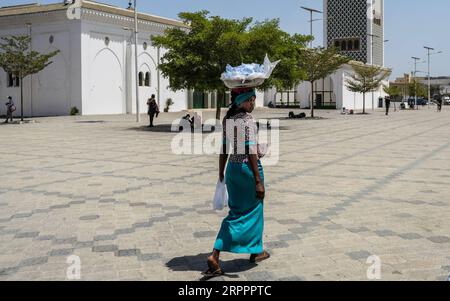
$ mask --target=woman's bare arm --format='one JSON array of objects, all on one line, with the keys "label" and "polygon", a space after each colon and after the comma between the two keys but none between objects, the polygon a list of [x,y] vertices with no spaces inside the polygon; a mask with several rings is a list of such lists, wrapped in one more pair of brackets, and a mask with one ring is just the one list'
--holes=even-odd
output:
[{"label": "woman's bare arm", "polygon": [[256,195],[258,200],[262,200],[263,201],[265,197],[265,188],[260,175],[258,164],[258,156],[259,155],[250,153],[248,156],[249,162],[249,164],[255,178],[256,186]]},{"label": "woman's bare arm", "polygon": [[229,156],[228,154],[224,152],[225,153],[220,154],[219,161],[219,178],[222,183],[224,181],[225,169],[226,164]]}]

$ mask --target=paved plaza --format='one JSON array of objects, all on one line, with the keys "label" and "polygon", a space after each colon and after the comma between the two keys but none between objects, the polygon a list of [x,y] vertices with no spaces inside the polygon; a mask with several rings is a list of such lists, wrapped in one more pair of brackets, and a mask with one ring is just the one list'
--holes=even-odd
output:
[{"label": "paved plaza", "polygon": [[[206,267],[205,258],[211,250],[225,212],[212,211],[212,199],[218,174],[218,157],[210,155],[174,155],[171,151],[171,140],[176,134],[169,131],[170,123],[183,113],[163,114],[156,122],[161,125],[152,131],[145,127],[146,119],[138,127],[131,116],[37,118],[34,124],[0,125],[1,148],[0,173],[0,280],[66,280],[69,256],[76,255],[81,259],[81,280],[199,280]],[[285,120],[288,110],[257,109],[256,118],[281,118],[279,164],[265,167],[267,196],[265,203],[265,245],[272,255],[270,260],[259,265],[249,265],[247,256],[223,254],[223,269],[234,277],[222,277],[215,280],[365,280],[373,262],[366,263],[369,257],[381,259],[381,280],[446,280],[450,271],[450,108],[446,107],[440,115],[432,109],[394,112],[387,118],[380,110],[367,115],[344,116],[335,111],[317,111],[318,120]],[[206,111],[205,115],[214,116],[215,111]]]}]

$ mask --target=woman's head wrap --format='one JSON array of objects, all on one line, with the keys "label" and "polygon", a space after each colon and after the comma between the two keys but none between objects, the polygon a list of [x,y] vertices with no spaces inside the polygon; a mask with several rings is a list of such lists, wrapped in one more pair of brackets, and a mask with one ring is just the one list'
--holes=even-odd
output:
[{"label": "woman's head wrap", "polygon": [[233,100],[231,105],[239,106],[243,103],[249,100],[253,97],[256,97],[256,93],[254,89],[245,88],[243,89],[233,89],[232,92],[232,98]]}]

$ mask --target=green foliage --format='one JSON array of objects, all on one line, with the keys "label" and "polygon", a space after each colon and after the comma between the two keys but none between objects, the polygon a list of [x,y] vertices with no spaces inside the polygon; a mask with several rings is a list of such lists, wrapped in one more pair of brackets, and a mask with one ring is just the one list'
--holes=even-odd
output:
[{"label": "green foliage", "polygon": [[298,35],[290,35],[279,28],[279,20],[268,20],[251,25],[253,19],[249,18],[238,20],[225,19],[217,16],[209,16],[209,11],[202,11],[192,13],[186,12],[180,13],[179,18],[190,28],[168,28],[163,36],[152,36],[153,44],[167,50],[163,56],[159,68],[164,76],[170,78],[170,88],[173,90],[190,89],[204,92],[209,91],[218,91],[219,95],[225,95],[226,88],[220,78],[225,69],[227,64],[235,66],[245,63],[263,63],[264,58],[267,53],[272,61],[281,59],[270,80],[258,89],[264,89],[272,86],[289,89],[303,80],[304,72],[297,67],[300,60],[300,51],[309,41],[309,37]]},{"label": "green foliage", "polygon": [[21,79],[22,79],[30,75],[38,73],[52,63],[49,59],[53,57],[59,53],[59,50],[51,52],[47,54],[41,54],[36,51],[30,51],[29,48],[31,40],[29,36],[13,36],[11,37],[5,37],[1,38],[0,49],[0,68],[4,69],[5,71],[13,74]]},{"label": "green foliage", "polygon": [[79,109],[76,107],[72,107],[70,110],[70,114],[71,116],[75,116],[79,114]]},{"label": "green foliage", "polygon": [[5,72],[13,74],[15,76],[19,77],[20,81],[21,109],[21,119],[23,122],[23,79],[28,76],[39,72],[52,63],[50,59],[58,54],[59,50],[51,52],[47,54],[42,54],[36,51],[30,50],[31,37],[27,36],[13,36],[9,37],[2,37],[0,44],[0,66]]},{"label": "green foliage", "polygon": [[[305,80],[311,83],[312,90],[313,90],[314,82],[321,79],[325,78],[333,73],[337,70],[343,65],[349,62],[351,60],[347,57],[343,56],[339,54],[336,48],[331,47],[326,49],[322,48],[301,49],[300,55],[301,53],[300,59],[297,64],[299,70],[303,70],[306,75]],[[311,117],[314,117],[314,94],[311,90]]]},{"label": "green foliage", "polygon": [[415,96],[417,92],[417,96],[423,98],[427,98],[428,96],[428,90],[426,85],[422,84],[416,80],[412,79],[414,80],[408,84],[407,87],[409,96]]},{"label": "green foliage", "polygon": [[190,89],[201,91],[225,91],[225,87],[219,76],[224,72],[227,64],[235,66],[245,63],[263,63],[264,58],[267,53],[271,60],[282,60],[275,70],[271,79],[266,82],[262,89],[272,86],[289,89],[299,83],[305,75],[295,67],[299,59],[298,49],[304,48],[309,39],[305,36],[297,35],[292,36],[280,29],[278,20],[268,20],[251,25],[253,19],[247,18],[240,20],[223,19],[217,16],[209,16],[209,12],[205,11],[191,13],[180,13],[179,17],[184,23],[189,24],[190,29],[168,28],[163,36],[153,36],[152,40],[155,45],[167,49],[162,58],[162,62],[159,67],[163,75],[170,78],[170,86],[173,90]]},{"label": "green foliage", "polygon": [[351,65],[353,69],[353,73],[347,81],[346,84],[350,91],[363,94],[363,113],[365,113],[365,94],[371,92],[376,91],[381,86],[383,81],[387,79],[391,75],[391,70],[384,68],[380,66],[373,66],[362,64],[363,63],[352,62]]},{"label": "green foliage", "polygon": [[383,85],[383,91],[388,95],[391,97],[395,98],[401,95],[401,91],[399,87],[397,86],[389,86]]},{"label": "green foliage", "polygon": [[391,70],[378,66],[370,66],[355,62],[351,64],[354,72],[347,81],[347,86],[350,91],[360,93],[366,93],[370,92],[375,91],[381,86],[382,82],[388,78],[391,74]]}]

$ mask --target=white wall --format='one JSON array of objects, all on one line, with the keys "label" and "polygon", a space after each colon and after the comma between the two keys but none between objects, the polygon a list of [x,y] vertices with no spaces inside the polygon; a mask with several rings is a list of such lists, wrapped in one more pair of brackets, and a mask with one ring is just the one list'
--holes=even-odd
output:
[{"label": "white wall", "polygon": [[[83,115],[102,114],[120,114],[136,112],[136,87],[135,82],[137,75],[134,62],[135,52],[132,31],[124,30],[122,26],[83,20],[82,24],[83,70]],[[158,49],[151,44],[150,36],[155,33],[141,29],[139,33],[138,54],[138,72],[150,73],[150,87],[144,86],[139,86],[139,108],[141,113],[147,113],[147,101],[153,93],[157,97],[162,111],[168,98],[172,98],[175,104],[171,107],[171,111],[179,111],[187,109],[187,96],[185,91],[172,92],[168,87],[169,83],[168,79],[158,76],[157,66],[159,57],[163,55],[162,51],[158,55]],[[107,36],[110,40],[109,45],[104,44]],[[144,43],[147,43],[147,49],[144,49]]]},{"label": "white wall", "polygon": [[[29,35],[29,30],[25,23],[32,22],[32,46],[33,50],[43,53],[47,53],[54,50],[60,50],[59,54],[50,60],[54,62],[36,75],[30,76],[24,79],[23,89],[24,91],[24,116],[45,116],[68,115],[70,110],[71,106],[80,106],[81,94],[80,72],[79,47],[79,42],[80,22],[67,20],[50,22],[48,20],[30,18],[27,20],[16,20],[17,23],[11,22],[7,27],[2,26],[0,32],[0,36],[21,35]],[[18,109],[14,115],[20,114],[20,87],[7,87],[7,75],[2,69],[0,72],[0,98],[5,100],[8,95],[12,95]],[[0,113],[4,113],[5,109],[3,105],[0,108]],[[53,43],[50,43],[50,36],[53,36]]]},{"label": "white wall", "polygon": [[[334,94],[334,99],[336,102],[336,106],[339,110],[343,108],[357,110],[362,110],[363,106],[363,95],[359,93],[355,93],[348,90],[346,86],[346,81],[352,73],[351,67],[346,65],[330,76],[332,79],[332,83]],[[297,98],[299,99],[301,108],[310,107],[311,91],[311,86],[309,82],[302,82],[297,89]],[[378,98],[386,95],[381,86],[380,89],[373,93],[374,97],[374,109],[378,108]],[[365,105],[366,109],[372,109],[372,93],[368,93],[366,96],[366,100]],[[330,87],[329,79],[325,79],[325,91]],[[322,89],[322,87],[318,87],[318,91]],[[321,80],[319,84],[321,86]],[[387,85],[387,82],[383,83]]]},{"label": "white wall", "polygon": [[[126,82],[125,78],[126,72],[126,47],[125,32],[116,27],[98,23],[82,20],[81,34],[82,80],[82,115],[89,115],[114,114],[125,114],[127,109],[126,96]],[[106,44],[106,38],[109,38],[109,44]]]}]

